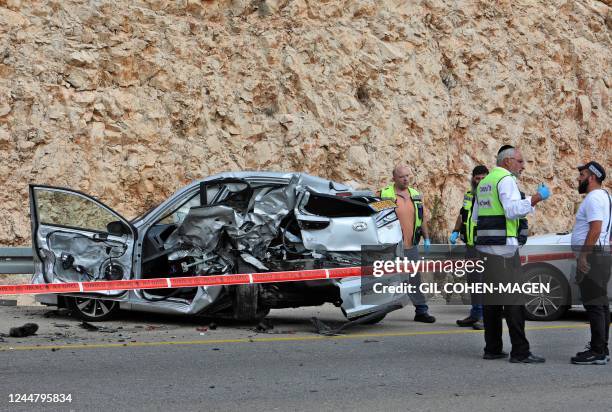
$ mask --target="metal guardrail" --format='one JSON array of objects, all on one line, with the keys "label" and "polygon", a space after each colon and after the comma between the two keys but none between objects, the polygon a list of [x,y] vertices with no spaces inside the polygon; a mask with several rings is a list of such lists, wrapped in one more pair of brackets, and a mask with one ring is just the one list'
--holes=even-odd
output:
[{"label": "metal guardrail", "polygon": [[0,247],[0,275],[5,274],[32,274],[34,270],[33,259],[33,252],[31,247]]}]

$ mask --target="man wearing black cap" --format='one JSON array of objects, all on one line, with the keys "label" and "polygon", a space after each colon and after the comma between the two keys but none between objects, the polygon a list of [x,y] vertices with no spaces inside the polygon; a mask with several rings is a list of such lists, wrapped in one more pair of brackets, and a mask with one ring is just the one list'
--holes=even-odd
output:
[{"label": "man wearing black cap", "polygon": [[[473,216],[477,231],[475,243],[480,258],[486,262],[483,277],[485,282],[493,284],[500,283],[517,283],[521,281],[521,265],[518,251],[519,245],[520,219],[534,211],[534,206],[550,196],[550,190],[543,184],[539,185],[536,194],[522,198],[516,180],[524,169],[524,161],[520,150],[509,145],[503,145],[497,154],[497,165],[479,184],[476,190],[476,200],[474,205]],[[484,297],[483,318],[485,329],[485,338],[484,359],[496,359],[505,358],[509,355],[503,351],[502,328],[502,318],[505,317],[512,345],[510,363],[543,363],[545,359],[530,352],[530,346],[525,334],[524,306],[518,303],[520,296],[498,294]]]},{"label": "man wearing black cap", "polygon": [[602,183],[606,176],[605,170],[599,163],[592,161],[579,167],[578,188],[579,193],[586,195],[578,210],[572,233],[571,243],[577,257],[576,280],[580,288],[581,296],[590,324],[591,340],[585,351],[577,353],[570,361],[575,364],[586,365],[591,364],[604,365],[610,360],[608,347],[610,318],[609,299],[607,293],[607,287],[610,277],[610,255],[609,244],[612,209],[612,200],[607,192],[602,187]]},{"label": "man wearing black cap", "polygon": [[[485,165],[478,165],[472,170],[471,187],[464,195],[463,205],[458,216],[452,233],[448,241],[454,245],[459,237],[467,246],[465,257],[469,259],[476,257],[474,246],[475,233],[476,225],[472,219],[473,203],[476,188],[480,181],[490,172]],[[483,306],[479,294],[471,294],[472,306],[468,317],[456,321],[457,325],[461,327],[471,327],[476,330],[481,330],[485,328],[482,321],[483,313]],[[481,276],[476,273],[470,273],[468,276],[468,282],[482,282]]]}]

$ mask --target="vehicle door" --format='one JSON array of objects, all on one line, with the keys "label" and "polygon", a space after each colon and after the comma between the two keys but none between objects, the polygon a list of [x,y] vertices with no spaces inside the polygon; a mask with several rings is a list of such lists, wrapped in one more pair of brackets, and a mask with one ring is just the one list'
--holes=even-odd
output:
[{"label": "vehicle door", "polygon": [[[37,283],[58,283],[82,281],[96,281],[130,279],[132,275],[132,262],[134,250],[135,229],[127,220],[107,206],[93,198],[77,191],[56,187],[30,185],[29,189],[32,230],[32,239],[35,270],[33,281]],[[104,291],[95,293],[114,297],[121,294],[125,291]]]}]

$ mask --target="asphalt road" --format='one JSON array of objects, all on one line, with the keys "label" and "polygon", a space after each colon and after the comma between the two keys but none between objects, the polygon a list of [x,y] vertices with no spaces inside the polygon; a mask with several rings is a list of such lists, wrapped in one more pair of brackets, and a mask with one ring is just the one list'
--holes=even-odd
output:
[{"label": "asphalt road", "polygon": [[[547,357],[547,363],[540,365],[511,364],[505,360],[487,361],[481,359],[483,333],[453,326],[455,319],[465,316],[466,307],[443,306],[431,308],[440,320],[432,326],[411,322],[412,308],[395,312],[379,326],[359,326],[338,337],[324,337],[315,334],[308,318],[314,315],[328,322],[341,321],[336,308],[273,311],[270,318],[275,327],[266,333],[256,333],[247,325],[221,324],[216,330],[208,330],[200,320],[170,317],[152,319],[152,315],[130,315],[119,321],[108,323],[106,332],[80,329],[78,322],[61,314],[45,317],[41,308],[23,308],[1,309],[0,328],[11,322],[37,321],[42,325],[38,336],[18,339],[6,338],[0,345],[0,410],[176,410],[180,411],[223,410],[454,410],[570,410],[611,411],[612,405],[612,366],[577,366],[569,364],[569,357],[588,341],[588,330],[583,313],[575,313],[568,319],[550,323],[528,323],[528,335],[534,352]],[[9,394],[50,393],[71,394],[72,403],[11,403]]]}]

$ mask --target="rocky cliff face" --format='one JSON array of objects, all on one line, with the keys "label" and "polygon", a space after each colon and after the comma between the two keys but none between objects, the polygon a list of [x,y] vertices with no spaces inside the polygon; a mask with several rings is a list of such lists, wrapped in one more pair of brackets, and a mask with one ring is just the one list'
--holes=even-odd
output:
[{"label": "rocky cliff face", "polygon": [[445,237],[455,218],[472,168],[477,163],[492,165],[497,148],[505,142],[521,146],[528,163],[521,184],[530,193],[541,180],[552,187],[554,195],[531,220],[531,228],[538,233],[570,228],[578,198],[574,166],[592,158],[609,167],[612,142],[610,94],[612,51],[612,13],[610,0],[470,1],[416,0],[246,0],[36,1],[0,0],[0,183],[0,245],[26,245],[30,237],[27,185],[32,182],[71,187],[95,195],[129,218],[160,201],[191,180],[224,170],[298,170],[376,189],[388,181],[393,164],[404,161],[414,169],[414,185],[424,193],[438,238]]}]

